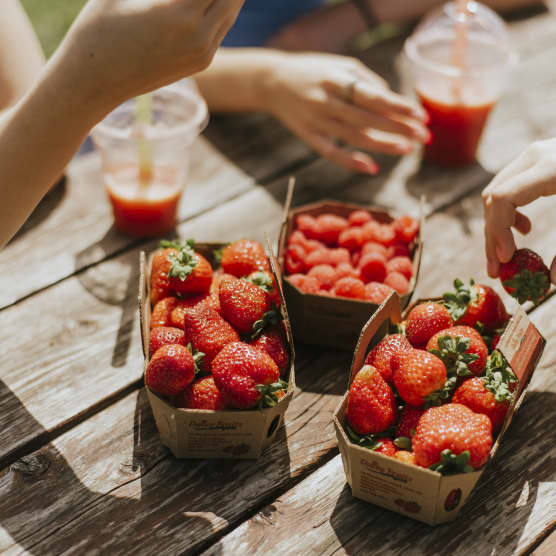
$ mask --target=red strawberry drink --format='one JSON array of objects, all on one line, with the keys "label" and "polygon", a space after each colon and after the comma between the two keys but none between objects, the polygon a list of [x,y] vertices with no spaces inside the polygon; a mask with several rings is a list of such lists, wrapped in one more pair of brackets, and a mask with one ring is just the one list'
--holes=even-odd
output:
[{"label": "red strawberry drink", "polygon": [[193,89],[180,83],[154,92],[152,98],[152,112],[148,114],[149,121],[138,123],[136,115],[136,100],[131,100],[121,105],[93,130],[92,136],[102,155],[103,163],[103,176],[108,196],[112,205],[115,225],[122,232],[138,237],[159,236],[175,228],[178,208],[188,171],[190,150],[192,144],[206,123],[207,111],[205,103]]}]

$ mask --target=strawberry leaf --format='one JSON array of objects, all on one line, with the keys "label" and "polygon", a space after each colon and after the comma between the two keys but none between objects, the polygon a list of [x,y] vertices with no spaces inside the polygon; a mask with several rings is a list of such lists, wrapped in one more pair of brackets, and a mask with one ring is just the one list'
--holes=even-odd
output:
[{"label": "strawberry leaf", "polygon": [[470,452],[466,450],[457,455],[453,454],[450,449],[446,449],[441,452],[441,461],[430,466],[429,469],[439,472],[443,475],[447,475],[474,472],[473,467],[468,464],[470,456]]},{"label": "strawberry leaf", "polygon": [[349,425],[346,425],[346,431],[351,441],[355,444],[362,447],[366,448],[370,450],[376,450],[383,444],[377,440],[377,435],[371,434],[365,436],[361,436],[354,432]]},{"label": "strawberry leaf", "polygon": [[205,353],[198,351],[194,349],[190,342],[186,347],[192,353],[195,367],[195,377],[203,373],[203,367],[202,369],[203,362],[205,355]]},{"label": "strawberry leaf", "polygon": [[445,383],[442,388],[433,392],[424,398],[425,403],[425,407],[438,406],[450,400],[456,388],[458,381],[458,376],[451,376]]},{"label": "strawberry leaf", "polygon": [[428,350],[433,354],[442,360],[446,368],[448,376],[465,377],[473,376],[469,370],[468,365],[478,359],[478,355],[467,352],[470,345],[470,339],[459,336],[452,336],[446,335],[438,338],[438,349],[434,349]]},{"label": "strawberry leaf", "polygon": [[281,312],[275,307],[275,308],[268,311],[264,314],[263,318],[255,322],[253,325],[251,337],[252,340],[256,339],[266,328],[270,326],[279,324],[282,318]]},{"label": "strawberry leaf", "polygon": [[194,244],[194,240],[192,238],[181,244],[173,242],[162,241],[161,246],[166,247],[170,247],[177,250],[177,253],[173,253],[168,256],[171,266],[168,275],[171,278],[178,278],[182,281],[185,281],[193,271],[199,262],[199,259],[193,248]]},{"label": "strawberry leaf", "polygon": [[512,278],[503,282],[503,285],[513,289],[511,295],[518,300],[521,305],[530,299],[535,305],[545,296],[549,288],[549,278],[546,273],[542,272],[533,273],[528,269],[524,269],[519,273],[515,274]]},{"label": "strawberry leaf", "polygon": [[485,375],[483,379],[486,389],[490,391],[494,396],[497,402],[512,401],[514,394],[509,386],[513,383],[519,381],[513,372],[508,363],[500,351],[494,350],[487,360]]},{"label": "strawberry leaf", "polygon": [[475,302],[478,296],[474,287],[474,279],[470,280],[469,285],[465,285],[459,278],[454,281],[455,292],[446,292],[443,297],[444,301],[444,305],[450,313],[454,321],[459,320],[465,313],[469,304]]},{"label": "strawberry leaf", "polygon": [[275,393],[281,390],[285,390],[284,383],[287,388],[287,383],[281,380],[270,384],[259,384],[254,387],[261,393],[261,398],[259,402],[259,408],[264,407],[273,407],[277,404],[279,400]]},{"label": "strawberry leaf", "polygon": [[274,284],[272,279],[267,273],[260,271],[251,274],[246,280],[261,288],[268,293],[274,290]]}]

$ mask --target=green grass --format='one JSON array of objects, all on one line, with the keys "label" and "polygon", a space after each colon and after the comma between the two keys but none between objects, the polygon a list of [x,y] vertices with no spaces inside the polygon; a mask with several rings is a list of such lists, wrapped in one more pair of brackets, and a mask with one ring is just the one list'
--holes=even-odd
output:
[{"label": "green grass", "polygon": [[60,42],[78,13],[87,0],[20,0],[23,5],[33,24],[45,53],[48,58],[52,54]]}]

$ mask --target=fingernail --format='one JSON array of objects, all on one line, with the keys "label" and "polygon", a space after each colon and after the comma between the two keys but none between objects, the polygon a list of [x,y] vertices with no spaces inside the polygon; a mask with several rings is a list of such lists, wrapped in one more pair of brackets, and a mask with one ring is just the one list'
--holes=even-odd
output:
[{"label": "fingernail", "polygon": [[421,120],[422,121],[426,124],[427,123],[427,119],[430,119],[427,112],[423,109],[419,108],[416,108],[412,110],[411,115],[417,119]]},{"label": "fingernail", "polygon": [[431,117],[429,113],[425,110],[424,111],[425,116],[424,119],[424,123],[425,125],[429,125],[431,121]]},{"label": "fingernail", "polygon": [[379,169],[378,165],[371,161],[355,160],[357,169],[361,172],[370,174],[375,175],[378,173]]}]

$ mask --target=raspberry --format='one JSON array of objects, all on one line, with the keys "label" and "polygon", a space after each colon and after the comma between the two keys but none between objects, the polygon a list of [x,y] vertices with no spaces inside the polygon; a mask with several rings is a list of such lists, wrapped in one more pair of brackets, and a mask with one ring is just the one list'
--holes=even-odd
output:
[{"label": "raspberry", "polygon": [[320,284],[318,280],[314,277],[308,276],[301,274],[294,274],[288,277],[289,282],[292,284],[304,293],[317,294],[320,288]]},{"label": "raspberry", "polygon": [[344,248],[337,248],[329,250],[329,257],[330,259],[329,264],[336,266],[343,262],[347,262],[347,263],[351,262],[350,254],[348,250]]},{"label": "raspberry", "polygon": [[297,244],[291,244],[287,249],[285,255],[285,266],[287,274],[294,274],[302,272],[305,270],[305,262],[306,254],[304,249],[301,245]]},{"label": "raspberry", "polygon": [[349,215],[348,220],[351,226],[362,226],[373,219],[370,213],[364,210],[356,210]]},{"label": "raspberry", "polygon": [[296,221],[297,229],[304,233],[306,238],[311,239],[316,239],[320,234],[320,228],[315,218],[308,214],[304,214],[297,216]]},{"label": "raspberry", "polygon": [[405,276],[398,272],[390,272],[384,280],[384,284],[386,284],[396,290],[398,294],[403,295],[409,291],[409,283]]},{"label": "raspberry", "polygon": [[376,221],[372,220],[362,226],[363,235],[365,242],[376,242],[375,235],[375,231],[380,227],[380,223]]},{"label": "raspberry", "polygon": [[374,241],[370,241],[365,243],[362,247],[362,255],[373,252],[382,254],[386,259],[387,257],[388,249],[383,245]]},{"label": "raspberry", "polygon": [[330,250],[325,247],[323,248],[317,249],[307,255],[305,262],[306,269],[310,269],[316,265],[327,264],[332,264],[331,261]]},{"label": "raspberry", "polygon": [[357,299],[364,299],[365,295],[365,287],[364,283],[360,280],[356,278],[349,277],[345,277],[338,280],[331,291],[338,296]]},{"label": "raspberry", "polygon": [[366,282],[376,281],[374,282],[383,282],[387,274],[386,260],[382,254],[370,252],[362,256],[358,266],[363,280]]},{"label": "raspberry", "polygon": [[337,243],[340,233],[348,228],[349,224],[346,219],[336,215],[324,213],[318,216],[316,220],[319,230],[318,229],[319,234],[316,238],[328,245],[333,245]]},{"label": "raspberry", "polygon": [[342,262],[337,265],[336,270],[337,279],[339,279],[348,276],[356,278],[360,278],[360,274],[358,270],[353,267],[350,263],[346,262]]},{"label": "raspberry", "polygon": [[393,258],[388,261],[386,267],[388,273],[398,272],[404,275],[408,280],[412,277],[413,273],[413,268],[411,260],[407,257],[402,256],[398,256]]},{"label": "raspberry", "polygon": [[408,245],[404,243],[395,243],[388,247],[386,254],[387,259],[391,259],[395,257],[400,256],[410,257],[410,251]]},{"label": "raspberry", "polygon": [[307,240],[307,239],[304,234],[301,230],[295,230],[288,238],[288,246],[295,245],[299,245],[303,248],[305,244]]},{"label": "raspberry", "polygon": [[409,244],[414,240],[419,230],[419,222],[414,218],[409,215],[405,215],[396,219],[392,224],[393,229],[397,240]]},{"label": "raspberry", "polygon": [[385,224],[378,226],[374,231],[374,240],[383,245],[387,247],[393,244],[396,239],[396,235],[394,230],[391,225]]},{"label": "raspberry", "polygon": [[311,239],[305,241],[304,248],[307,253],[311,253],[316,250],[319,249],[326,248],[326,246],[321,242],[317,240]]},{"label": "raspberry", "polygon": [[365,299],[370,302],[379,305],[387,298],[389,294],[393,291],[391,287],[385,284],[377,282],[370,282],[365,285]]},{"label": "raspberry", "polygon": [[330,265],[324,264],[314,266],[308,273],[307,276],[311,276],[316,278],[319,281],[321,289],[328,290],[332,288],[337,279],[337,273],[335,269]]},{"label": "raspberry", "polygon": [[360,249],[363,243],[363,233],[361,228],[357,227],[350,227],[340,233],[338,240],[338,245],[351,251],[356,251]]}]

